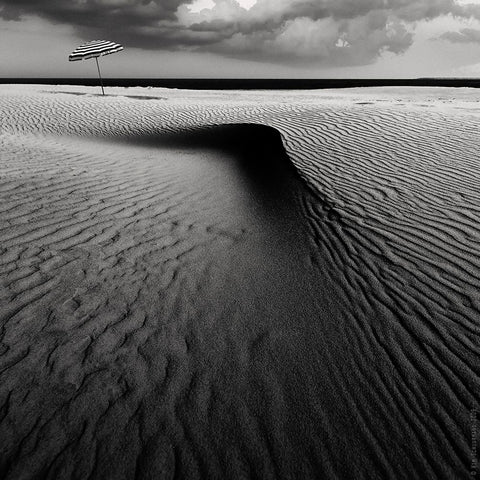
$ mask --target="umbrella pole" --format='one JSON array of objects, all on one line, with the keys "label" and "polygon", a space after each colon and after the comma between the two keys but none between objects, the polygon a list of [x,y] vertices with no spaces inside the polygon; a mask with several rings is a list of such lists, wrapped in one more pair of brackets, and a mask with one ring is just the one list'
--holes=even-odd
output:
[{"label": "umbrella pole", "polygon": [[102,78],[98,61],[98,57],[95,57],[96,62],[97,66],[97,68],[100,80],[102,91],[102,95],[106,95],[104,93],[103,81]]}]

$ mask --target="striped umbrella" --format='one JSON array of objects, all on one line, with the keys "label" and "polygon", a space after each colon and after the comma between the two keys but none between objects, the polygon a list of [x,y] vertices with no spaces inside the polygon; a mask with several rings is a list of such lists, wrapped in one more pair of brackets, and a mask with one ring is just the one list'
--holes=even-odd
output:
[{"label": "striped umbrella", "polygon": [[69,56],[69,61],[75,61],[93,58],[95,58],[103,95],[104,95],[104,91],[103,82],[98,61],[98,57],[111,54],[123,50],[123,46],[114,42],[102,40],[98,40],[94,41],[91,41],[84,44],[75,49]]}]

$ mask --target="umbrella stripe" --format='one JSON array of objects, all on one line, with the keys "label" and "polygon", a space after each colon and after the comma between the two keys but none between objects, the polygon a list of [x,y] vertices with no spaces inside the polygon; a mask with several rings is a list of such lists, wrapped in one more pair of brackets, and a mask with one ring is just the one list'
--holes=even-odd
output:
[{"label": "umbrella stripe", "polygon": [[91,43],[83,45],[77,48],[76,51],[80,51],[88,49],[106,46],[113,46],[118,45],[113,42],[108,42],[104,41],[106,42]]},{"label": "umbrella stripe", "polygon": [[81,51],[76,51],[71,54],[71,56],[75,56],[88,54],[93,53],[100,53],[106,51],[119,49],[123,49],[123,47],[121,46],[115,45],[117,46],[111,46],[92,48],[87,50]]},{"label": "umbrella stripe", "polygon": [[69,60],[73,61],[92,58],[106,55],[117,52],[123,50],[123,46],[119,44],[113,42],[101,40],[94,41],[88,42],[80,46],[72,52],[69,56]]},{"label": "umbrella stripe", "polygon": [[117,46],[113,45],[96,45],[98,46],[93,46],[88,48],[80,49],[75,50],[73,53],[81,53],[90,51],[95,50],[107,48],[114,48]]},{"label": "umbrella stripe", "polygon": [[97,47],[98,46],[115,45],[115,43],[114,42],[100,41],[98,42],[93,42],[81,45],[75,50],[80,50]]},{"label": "umbrella stripe", "polygon": [[89,47],[87,48],[77,49],[72,53],[79,53],[102,49],[109,48],[116,48],[120,45],[114,44],[101,44],[103,45],[98,45]]},{"label": "umbrella stripe", "polygon": [[69,59],[71,61],[78,61],[97,57],[104,56],[115,53],[119,51],[123,50],[123,48],[119,48],[121,49],[110,50],[106,52],[97,53],[81,55],[82,56],[70,56]]}]

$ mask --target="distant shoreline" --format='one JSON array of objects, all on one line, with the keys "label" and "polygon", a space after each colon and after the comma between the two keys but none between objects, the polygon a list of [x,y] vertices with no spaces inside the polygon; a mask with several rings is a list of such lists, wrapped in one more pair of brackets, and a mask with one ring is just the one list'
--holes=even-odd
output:
[{"label": "distant shoreline", "polygon": [[[115,87],[152,87],[203,90],[301,90],[366,87],[460,87],[480,88],[480,78],[428,78],[406,79],[211,79],[203,78],[199,79],[187,78],[180,79],[172,78],[163,79],[145,78],[108,78],[104,80],[104,86]],[[97,86],[99,81],[95,78],[0,78],[0,84],[37,84],[60,85],[74,85]]]}]

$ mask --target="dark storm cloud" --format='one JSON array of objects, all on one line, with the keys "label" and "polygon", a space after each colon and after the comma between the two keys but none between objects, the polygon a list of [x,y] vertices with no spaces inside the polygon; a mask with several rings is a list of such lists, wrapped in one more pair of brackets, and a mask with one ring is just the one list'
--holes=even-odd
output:
[{"label": "dark storm cloud", "polygon": [[210,51],[229,56],[290,63],[315,61],[327,65],[360,65],[372,62],[384,51],[403,53],[413,42],[413,30],[415,22],[450,14],[457,16],[480,16],[478,5],[461,6],[452,0],[260,0],[249,10],[244,9],[234,0],[215,0],[214,8],[192,13],[188,7],[192,0],[0,0],[0,16],[9,20],[19,20],[24,14],[37,15],[55,22],[70,24],[85,38],[108,37],[129,46],[152,49],[184,49]]},{"label": "dark storm cloud", "polygon": [[[166,47],[176,45],[178,41],[180,26],[176,24],[176,12],[179,6],[190,3],[185,0],[0,0],[0,16],[7,20],[20,19],[22,15],[37,15],[55,22],[72,25],[85,37],[110,35],[136,46],[148,48]],[[184,39],[186,44],[191,43],[187,32]]]}]

